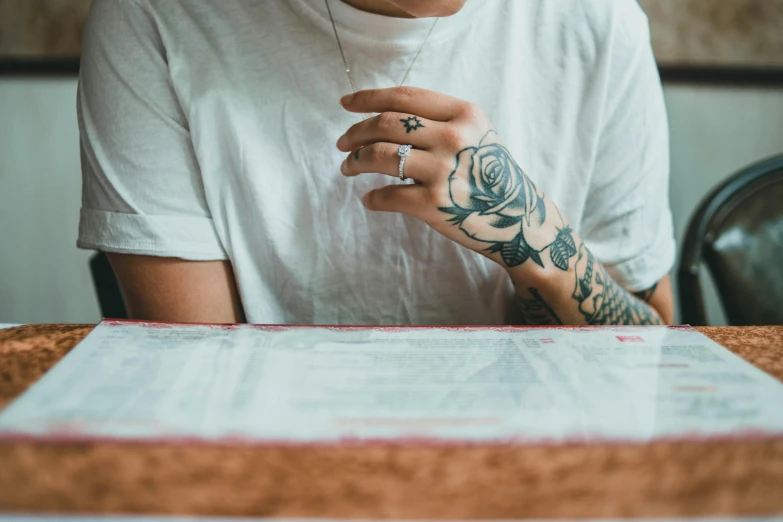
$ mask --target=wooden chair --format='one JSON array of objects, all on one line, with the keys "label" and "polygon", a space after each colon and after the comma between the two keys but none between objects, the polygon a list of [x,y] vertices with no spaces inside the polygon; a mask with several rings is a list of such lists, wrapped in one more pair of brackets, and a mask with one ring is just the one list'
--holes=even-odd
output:
[{"label": "wooden chair", "polygon": [[766,160],[740,171],[718,187],[704,199],[691,220],[684,243],[678,275],[680,306],[683,322],[693,325],[707,325],[707,320],[700,278],[702,264],[707,266],[712,276],[730,325],[783,325],[783,154]]}]

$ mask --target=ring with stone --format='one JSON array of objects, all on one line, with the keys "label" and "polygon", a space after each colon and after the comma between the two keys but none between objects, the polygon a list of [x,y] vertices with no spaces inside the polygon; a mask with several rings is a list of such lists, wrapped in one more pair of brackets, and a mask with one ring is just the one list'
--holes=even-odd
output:
[{"label": "ring with stone", "polygon": [[405,181],[406,179],[404,172],[404,166],[406,159],[410,154],[412,149],[412,145],[401,145],[398,149],[397,153],[400,158],[399,169],[399,176],[400,180]]}]

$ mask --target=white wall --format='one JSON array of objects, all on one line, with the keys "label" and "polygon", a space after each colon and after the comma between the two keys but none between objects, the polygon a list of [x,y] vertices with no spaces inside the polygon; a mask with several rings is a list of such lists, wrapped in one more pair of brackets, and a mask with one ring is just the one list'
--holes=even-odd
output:
[{"label": "white wall", "polygon": [[[78,145],[75,115],[75,79],[18,79],[0,78],[0,322],[96,322],[100,317],[87,266],[89,254],[75,249],[80,193]],[[688,219],[701,198],[725,177],[745,165],[775,153],[783,153],[783,90],[739,89],[667,86],[666,95],[671,124],[672,150],[672,205],[678,239],[682,238]],[[716,323],[723,321],[715,299],[710,303]]]}]

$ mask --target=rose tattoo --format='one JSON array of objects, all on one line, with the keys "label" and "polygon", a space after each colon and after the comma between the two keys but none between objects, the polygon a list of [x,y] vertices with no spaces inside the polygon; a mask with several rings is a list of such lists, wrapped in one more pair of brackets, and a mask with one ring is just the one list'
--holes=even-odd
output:
[{"label": "rose tattoo", "polygon": [[[491,244],[486,251],[500,254],[509,267],[519,266],[529,259],[543,267],[541,252],[551,245],[553,262],[564,271],[568,269],[567,261],[577,252],[569,227],[553,230],[543,230],[547,216],[547,203],[543,193],[524,173],[514,160],[509,152],[497,139],[497,134],[491,130],[482,140],[478,147],[470,147],[463,150],[457,155],[457,165],[449,178],[450,196],[453,206],[439,208],[452,216],[448,221],[457,226],[472,239]],[[528,235],[536,235],[536,242],[541,248],[531,246]],[[539,232],[544,232],[547,237],[543,244]]]}]

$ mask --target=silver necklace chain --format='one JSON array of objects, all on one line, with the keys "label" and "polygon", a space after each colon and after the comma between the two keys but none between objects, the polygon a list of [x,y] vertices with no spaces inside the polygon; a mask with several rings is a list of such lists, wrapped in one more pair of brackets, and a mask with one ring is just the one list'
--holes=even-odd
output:
[{"label": "silver necklace chain", "polygon": [[[334,33],[349,82],[353,93],[357,93],[357,88],[350,70],[339,35],[330,5],[329,0],[325,0],[326,6],[333,29]],[[399,84],[400,87],[404,85],[418,58],[434,30],[440,18],[436,18],[436,19],[415,55],[408,68],[402,80]],[[366,115],[362,113],[362,118],[366,120]]]}]

